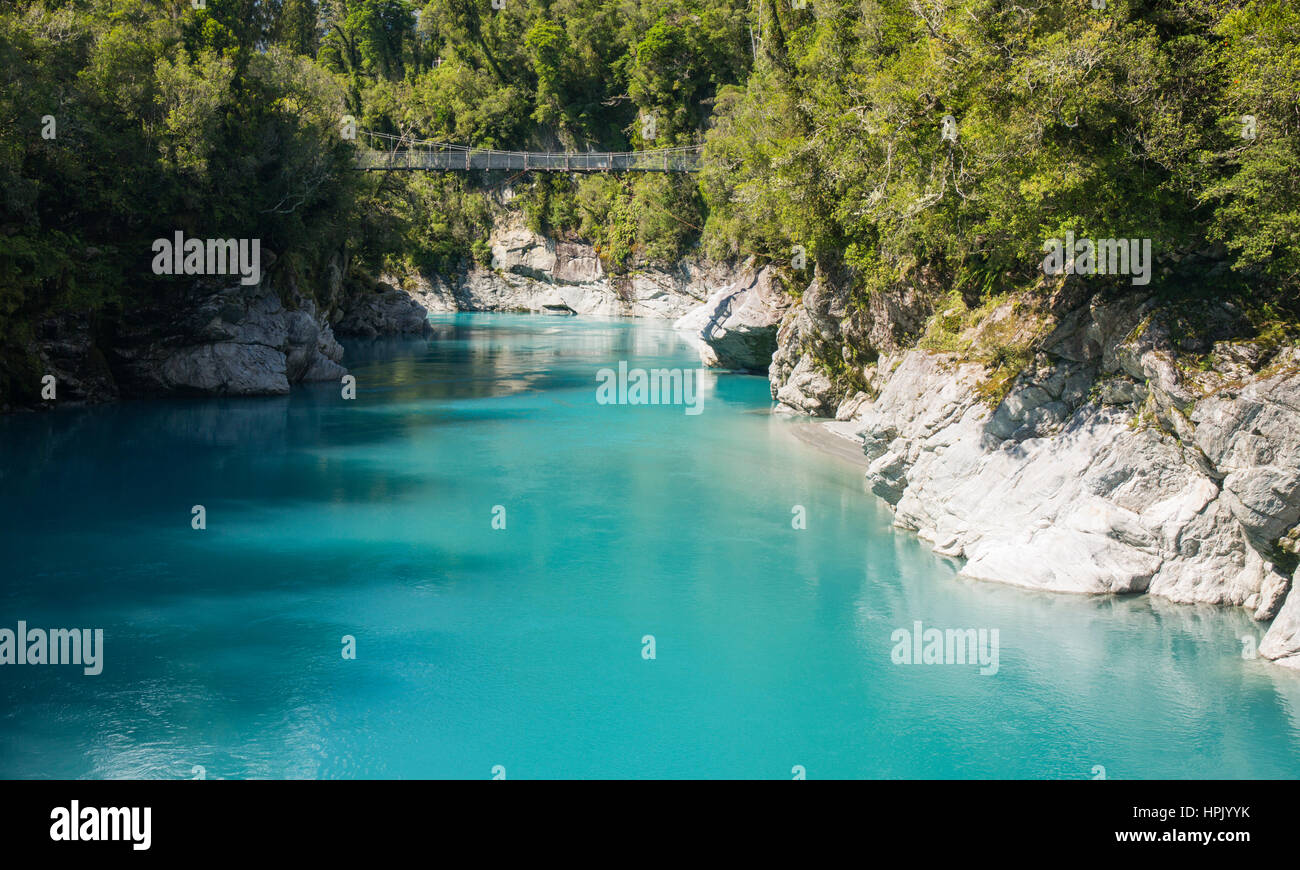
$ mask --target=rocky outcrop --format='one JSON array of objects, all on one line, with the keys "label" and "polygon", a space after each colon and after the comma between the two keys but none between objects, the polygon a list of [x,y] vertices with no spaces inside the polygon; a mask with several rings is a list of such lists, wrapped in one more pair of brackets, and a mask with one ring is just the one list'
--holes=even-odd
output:
[{"label": "rocky outcrop", "polygon": [[787,309],[779,326],[776,349],[769,368],[770,391],[780,410],[816,416],[844,418],[850,411],[841,410],[844,403],[861,404],[860,390],[852,389],[840,378],[830,376],[835,368],[863,373],[864,379],[871,376],[864,370],[876,355],[893,352],[911,344],[920,333],[933,309],[932,294],[927,292],[925,276],[886,292],[871,294],[863,304],[854,305],[851,291],[852,277],[844,274],[830,274],[819,267],[797,303]]},{"label": "rocky outcrop", "polygon": [[[337,335],[373,338],[377,336],[423,334],[432,330],[428,318],[430,310],[426,305],[428,298],[434,291],[427,280],[413,292],[382,280],[373,291],[353,293],[344,301],[342,313],[332,327]],[[439,305],[433,310],[447,310],[444,306]]]},{"label": "rocky outcrop", "polygon": [[410,296],[429,311],[486,311],[642,317],[676,321],[704,302],[712,292],[735,283],[735,269],[725,264],[704,264],[689,258],[669,266],[641,262],[625,274],[607,274],[595,247],[579,241],[548,238],[529,230],[517,214],[508,213],[495,224],[490,236],[491,264],[471,264],[452,276],[413,276],[389,283],[403,285]]},{"label": "rocky outcrop", "polygon": [[1300,668],[1300,595],[1294,591],[1300,582],[1300,569],[1297,570],[1291,581],[1291,590],[1259,647],[1259,655],[1291,668]]},{"label": "rocky outcrop", "polygon": [[[342,364],[343,349],[335,339],[327,312],[335,310],[343,296],[344,261],[338,255],[326,261],[311,294],[300,291],[291,272],[280,272],[276,279],[249,286],[235,279],[177,278],[132,301],[118,313],[102,312],[93,317],[83,312],[63,311],[34,322],[32,340],[22,347],[24,376],[15,392],[18,407],[38,408],[167,395],[283,395],[297,382],[338,380],[347,373]],[[263,261],[268,268],[276,260],[273,252],[262,249]],[[53,377],[54,398],[50,399],[47,384]]]},{"label": "rocky outcrop", "polygon": [[1209,471],[1221,484],[1227,505],[1256,549],[1277,557],[1290,531],[1300,522],[1300,366],[1295,356],[1289,356],[1277,374],[1255,380],[1238,390],[1225,391],[1198,403],[1188,418],[1195,426],[1192,442],[1208,462]]},{"label": "rocky outcrop", "polygon": [[[1300,353],[1292,349],[1273,355],[1267,366],[1257,345],[1228,340],[1238,313],[1228,304],[1207,312],[1207,326],[1193,339],[1175,342],[1158,305],[1149,298],[1131,297],[1104,303],[1090,302],[1055,319],[1002,397],[988,390],[995,364],[952,354],[913,349],[884,354],[865,372],[872,386],[838,402],[858,424],[871,491],[893,506],[896,526],[914,531],[942,554],[963,559],[962,575],[1043,590],[1083,593],[1145,593],[1174,601],[1246,607],[1257,620],[1275,619],[1260,654],[1300,666],[1300,593],[1289,595],[1300,528]],[[830,414],[832,387],[813,382],[800,357],[777,394],[790,408]],[[1208,351],[1213,365],[1191,368],[1181,355]]]},{"label": "rocky outcrop", "polygon": [[518,215],[509,214],[496,224],[489,239],[492,254],[490,267],[476,264],[448,279],[433,279],[431,291],[445,310],[569,313],[598,316],[626,316],[676,319],[704,300],[709,288],[724,278],[726,270],[705,268],[687,260],[671,268],[643,265],[624,275],[608,275],[595,248],[585,243],[543,237],[529,230]]},{"label": "rocky outcrop", "polygon": [[[710,280],[707,271],[690,264],[681,264],[676,270],[648,269],[629,275],[612,278],[602,274],[598,280],[577,282],[554,279],[552,273],[519,272],[506,260],[505,267],[489,269],[477,266],[441,285],[456,310],[548,313],[562,311],[585,315],[611,317],[620,316],[677,319],[701,300]],[[557,263],[558,274],[565,270]]]},{"label": "rocky outcrop", "polygon": [[977,398],[976,387],[984,374],[982,365],[955,364],[944,356],[912,351],[862,418],[865,450],[871,462],[867,474],[872,490],[895,506],[895,524],[915,531],[943,554],[965,558],[964,576],[1054,591],[1091,593],[1148,592],[1178,601],[1246,606],[1262,619],[1275,613],[1287,583],[1275,564],[1253,545],[1220,486],[1186,455],[1187,448],[1156,427],[1133,427],[1135,410],[1084,403],[1057,425],[1052,435],[1021,431],[1066,404],[1042,385],[1026,383],[1017,393],[1024,422],[1013,423],[1016,438],[993,425],[998,416]]},{"label": "rocky outcrop", "polygon": [[122,395],[203,394],[228,395],[273,395],[287,393],[293,383],[340,379],[347,371],[341,364],[343,350],[334,337],[332,329],[310,299],[288,289],[289,305],[282,301],[278,292],[264,284],[246,286],[236,283],[214,288],[197,284],[163,301],[133,309],[112,335],[105,355]]},{"label": "rocky outcrop", "polygon": [[673,323],[675,328],[697,339],[705,365],[749,371],[767,371],[777,346],[778,325],[794,300],[781,288],[775,269],[771,267],[758,268],[752,259],[745,263],[732,282],[714,291],[706,302]]},{"label": "rocky outcrop", "polygon": [[845,330],[851,328],[848,320],[847,295],[840,285],[819,273],[805,290],[798,304],[788,309],[778,328],[778,345],[769,367],[769,380],[772,398],[778,402],[780,409],[815,416],[833,416],[839,402],[845,395],[844,389],[827,375],[825,361],[843,353]]},{"label": "rocky outcrop", "polygon": [[[80,312],[69,312],[44,318],[35,325],[35,353],[37,370],[28,376],[34,381],[50,376],[54,378],[55,401],[66,403],[95,403],[111,401],[119,397],[118,386],[106,358],[100,349],[97,331],[90,317]],[[30,388],[32,395],[37,394],[34,382]]]}]

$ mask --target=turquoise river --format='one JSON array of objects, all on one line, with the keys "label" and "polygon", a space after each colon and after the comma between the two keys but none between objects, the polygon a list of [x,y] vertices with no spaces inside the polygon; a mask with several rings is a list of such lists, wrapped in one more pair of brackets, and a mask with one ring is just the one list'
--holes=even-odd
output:
[{"label": "turquoise river", "polygon": [[[349,343],[347,361],[358,382],[355,400],[343,399],[339,383],[298,387],[286,398],[143,401],[0,418],[0,627],[103,629],[102,674],[69,665],[0,665],[0,777],[183,778],[796,778],[1139,778],[1300,777],[1300,675],[1242,656],[1243,640],[1263,633],[1244,613],[1147,599],[1056,596],[966,580],[909,533],[891,530],[889,511],[865,489],[861,468],[796,436],[809,423],[772,414],[766,379],[725,373],[707,376],[700,409],[598,403],[597,371],[603,367],[695,368],[698,356],[666,326],[621,320],[465,314],[435,316],[431,338]],[[893,633],[922,626],[999,631],[999,666],[895,664]],[[207,528],[192,528],[193,506],[204,506]]]}]

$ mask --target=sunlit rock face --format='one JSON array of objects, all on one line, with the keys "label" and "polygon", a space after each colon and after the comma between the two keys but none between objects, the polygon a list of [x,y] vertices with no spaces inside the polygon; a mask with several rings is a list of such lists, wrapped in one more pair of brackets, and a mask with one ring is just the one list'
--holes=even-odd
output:
[{"label": "sunlit rock face", "polygon": [[1281,609],[1272,623],[1260,646],[1259,653],[1264,657],[1291,668],[1300,668],[1300,595],[1294,592],[1296,583],[1300,578],[1300,569],[1298,569],[1292,580],[1291,588]]},{"label": "sunlit rock face", "polygon": [[777,346],[778,327],[794,300],[780,285],[776,271],[771,267],[758,267],[751,259],[742,266],[732,280],[712,292],[706,302],[675,322],[674,327],[697,340],[704,364],[731,369],[767,372]]},{"label": "sunlit rock face", "polygon": [[864,365],[873,358],[911,348],[933,310],[934,292],[920,275],[916,283],[906,283],[855,302],[849,276],[826,273],[819,266],[796,301],[783,311],[777,334],[777,344],[768,371],[772,396],[781,411],[847,420],[862,401],[862,390],[829,373],[851,370],[864,373],[864,379],[871,380],[876,369]]},{"label": "sunlit rock face", "polygon": [[497,221],[488,240],[491,252],[490,265],[472,264],[450,276],[423,277],[410,294],[429,310],[502,311],[637,317],[677,320],[704,301],[716,288],[731,283],[734,269],[725,265],[702,265],[690,258],[671,265],[640,263],[622,274],[608,274],[595,247],[580,241],[554,239],[537,234],[525,226],[521,216],[509,212]]},{"label": "sunlit rock face", "polygon": [[[822,311],[836,317],[835,293],[816,281],[783,321],[771,377],[774,398],[789,411],[854,421],[869,464],[866,477],[872,491],[893,507],[896,526],[913,531],[943,554],[964,559],[964,576],[1063,593],[1145,593],[1174,601],[1246,607],[1256,620],[1275,620],[1260,650],[1263,656],[1300,665],[1300,604],[1290,595],[1300,521],[1300,352],[1285,348],[1263,366],[1253,345],[1221,339],[1234,315],[1230,308],[1206,313],[1210,326],[1193,349],[1174,341],[1157,304],[1150,297],[1134,296],[1103,302],[1088,299],[1054,316],[1028,360],[1001,393],[988,392],[993,365],[969,356],[903,347],[883,352],[861,374],[865,389],[849,390],[828,376],[811,348],[845,338],[844,320],[830,333]],[[1186,362],[1193,351],[1209,362],[1193,367]],[[890,330],[876,319],[865,331]]]}]

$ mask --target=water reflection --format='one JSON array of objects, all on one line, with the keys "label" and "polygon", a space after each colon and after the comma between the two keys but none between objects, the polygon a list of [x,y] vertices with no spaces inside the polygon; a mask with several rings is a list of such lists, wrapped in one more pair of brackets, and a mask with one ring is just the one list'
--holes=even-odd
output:
[{"label": "water reflection", "polygon": [[[0,419],[0,531],[7,555],[0,621],[105,627],[106,674],[89,682],[52,668],[0,668],[0,776],[185,776],[198,763],[214,778],[253,776],[480,776],[503,758],[517,759],[518,776],[785,776],[794,758],[821,776],[985,776],[1086,778],[1098,763],[1113,777],[1300,776],[1296,750],[1300,674],[1240,658],[1239,636],[1261,631],[1244,613],[1147,599],[1058,596],[963,579],[911,535],[891,530],[889,512],[866,492],[861,472],[790,437],[789,422],[772,417],[765,378],[720,375],[698,418],[671,407],[598,406],[594,372],[623,358],[641,367],[694,367],[695,353],[668,329],[621,321],[461,315],[438,319],[433,337],[348,343],[346,361],[359,380],[356,400],[342,400],[338,384],[309,385],[281,398],[148,402]],[[893,665],[891,632],[919,620],[927,627],[999,629],[1000,672],[984,678],[973,668]],[[361,656],[343,665],[338,644],[345,633],[359,638]],[[190,505],[207,506],[209,529],[190,529]],[[657,636],[661,657],[642,660],[640,639]],[[508,529],[491,528],[495,505],[508,509]],[[792,528],[793,507],[805,509],[807,529]]]}]

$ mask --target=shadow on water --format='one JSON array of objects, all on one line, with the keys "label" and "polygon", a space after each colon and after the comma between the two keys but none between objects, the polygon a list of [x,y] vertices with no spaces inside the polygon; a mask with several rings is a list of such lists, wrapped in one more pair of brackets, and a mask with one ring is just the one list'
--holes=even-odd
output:
[{"label": "shadow on water", "polygon": [[[764,379],[716,376],[699,417],[674,408],[597,407],[594,372],[625,358],[641,366],[694,367],[697,358],[669,329],[618,321],[463,315],[435,319],[432,337],[346,342],[358,398],[344,401],[338,384],[306,385],[281,398],[143,402],[0,419],[0,535],[8,557],[0,614],[36,625],[104,627],[110,667],[93,679],[54,668],[0,669],[0,776],[188,776],[191,764],[206,764],[210,776],[476,776],[507,755],[538,776],[782,776],[794,760],[828,776],[1088,777],[1095,764],[1112,776],[1296,776],[1300,675],[1240,658],[1241,638],[1261,631],[1244,613],[1147,599],[1061,596],[966,580],[913,536],[892,531],[891,514],[867,493],[860,470],[796,442],[771,408]],[[999,630],[999,672],[893,664],[894,634],[914,626]],[[641,638],[658,636],[660,659],[641,659]],[[190,528],[191,505],[206,505],[207,529]],[[358,659],[340,658],[344,635],[358,639]],[[495,507],[508,507],[508,529],[491,525]],[[792,508],[806,511],[807,529],[791,526]]]}]

